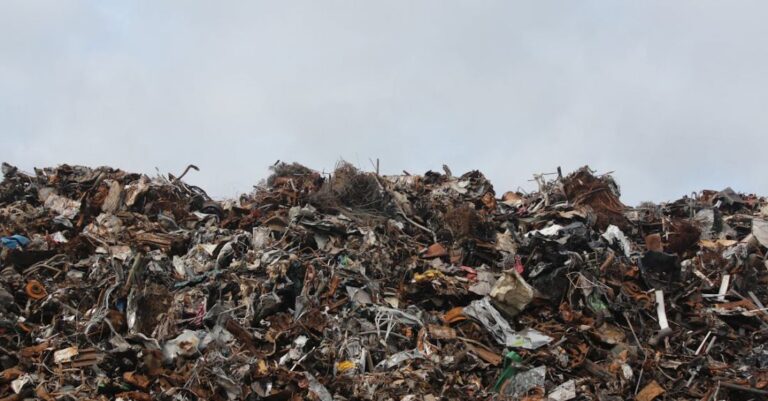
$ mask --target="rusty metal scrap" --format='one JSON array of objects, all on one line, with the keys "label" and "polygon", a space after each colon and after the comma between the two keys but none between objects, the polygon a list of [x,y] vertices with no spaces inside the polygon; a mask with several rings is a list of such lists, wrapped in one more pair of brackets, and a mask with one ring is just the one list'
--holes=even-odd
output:
[{"label": "rusty metal scrap", "polygon": [[111,168],[62,165],[27,173],[4,163],[0,203],[0,400],[42,399],[47,400],[425,400],[726,400],[763,399],[768,392],[768,345],[768,200],[732,190],[704,191],[672,202],[631,207],[621,202],[619,186],[609,174],[598,175],[586,166],[571,174],[534,174],[537,192],[498,192],[478,170],[455,176],[448,167],[420,175],[384,176],[341,163],[333,174],[322,174],[299,164],[275,163],[266,182],[235,200],[217,200],[182,179],[199,169],[191,164],[179,177],[169,174],[152,177]]}]

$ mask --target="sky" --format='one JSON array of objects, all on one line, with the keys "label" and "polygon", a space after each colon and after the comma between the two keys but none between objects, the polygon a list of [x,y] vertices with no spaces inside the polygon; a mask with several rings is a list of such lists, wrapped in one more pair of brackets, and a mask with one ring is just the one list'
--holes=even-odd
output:
[{"label": "sky", "polygon": [[451,0],[323,1],[143,1],[5,0],[0,3],[0,159],[24,169],[62,164],[107,165],[141,173],[180,173],[189,162],[201,168],[184,179],[220,199],[246,192],[269,174],[268,167],[278,160],[297,162],[328,173],[340,159],[367,170],[378,157],[382,173],[421,173],[448,165],[455,174],[478,168],[492,180],[497,191],[534,188],[531,175],[562,168],[565,173],[587,164],[600,173],[613,171],[626,204],[672,200],[696,190],[732,187],[738,191],[768,194],[768,23],[768,1],[455,1]]}]

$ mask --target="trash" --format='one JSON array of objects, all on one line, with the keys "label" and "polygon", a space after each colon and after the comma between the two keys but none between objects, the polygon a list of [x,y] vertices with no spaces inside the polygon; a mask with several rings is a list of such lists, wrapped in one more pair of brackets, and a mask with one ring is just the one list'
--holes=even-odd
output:
[{"label": "trash", "polygon": [[504,362],[503,370],[496,383],[494,387],[494,391],[500,391],[507,382],[516,375],[519,369],[519,366],[522,362],[522,357],[514,351],[510,351],[505,355]]},{"label": "trash", "polygon": [[519,347],[527,349],[536,349],[545,345],[552,341],[552,338],[534,329],[526,329],[520,332],[515,332],[509,324],[491,304],[489,298],[486,297],[482,299],[474,301],[468,306],[464,308],[462,313],[468,317],[477,320],[486,328],[499,344],[509,347]]},{"label": "trash", "polygon": [[25,386],[33,384],[33,379],[32,375],[24,374],[11,382],[11,388],[15,394],[20,394],[22,390]]},{"label": "trash", "polygon": [[54,361],[57,365],[65,362],[71,362],[79,353],[78,347],[69,347],[64,349],[53,352]]},{"label": "trash", "polygon": [[305,376],[309,383],[309,391],[319,398],[322,401],[333,401],[333,398],[327,388],[320,383],[314,376],[309,373],[305,373]]},{"label": "trash", "polygon": [[602,235],[602,237],[609,241],[611,244],[615,244],[619,245],[622,251],[626,257],[630,257],[632,249],[631,248],[631,244],[629,240],[625,235],[618,227],[610,224]]},{"label": "trash", "polygon": [[594,329],[593,334],[602,342],[606,344],[614,345],[623,343],[626,338],[624,331],[613,325],[605,323]]},{"label": "trash", "polygon": [[356,364],[354,361],[344,360],[346,361],[337,362],[336,367],[337,372],[342,373],[342,374],[346,372],[356,368]]},{"label": "trash", "polygon": [[635,399],[638,401],[651,401],[653,400],[665,392],[665,390],[654,380],[649,383],[636,395]]},{"label": "trash", "polygon": [[30,240],[24,236],[16,234],[11,236],[5,237],[0,237],[0,244],[4,247],[11,249],[24,248],[29,244]]},{"label": "trash", "polygon": [[443,245],[436,243],[431,245],[423,251],[422,257],[427,258],[432,258],[444,256],[447,256],[447,251]]},{"label": "trash", "polygon": [[163,355],[167,361],[172,361],[179,356],[191,356],[198,352],[198,347],[200,344],[200,339],[197,332],[188,330],[184,330],[182,334],[175,338],[166,342],[163,346]]},{"label": "trash", "polygon": [[285,365],[289,362],[299,360],[304,354],[303,350],[308,340],[308,338],[304,336],[299,336],[293,341],[293,345],[288,352],[281,357],[279,361],[279,365]]},{"label": "trash", "polygon": [[387,370],[399,365],[404,362],[415,359],[423,359],[426,357],[418,350],[406,350],[394,354],[382,361],[377,365],[377,368]]},{"label": "trash", "polygon": [[657,309],[657,317],[659,328],[659,330],[657,334],[649,339],[649,343],[652,345],[656,345],[662,340],[672,334],[672,331],[669,325],[667,316],[664,298],[664,294],[662,290],[655,290],[655,297]]},{"label": "trash", "polygon": [[659,324],[661,330],[669,329],[669,326],[665,310],[664,295],[663,291],[659,290],[656,290],[655,293],[657,309],[657,316]]},{"label": "trash", "polygon": [[25,291],[28,297],[34,300],[39,300],[44,298],[47,296],[47,292],[45,288],[41,283],[36,280],[30,280],[25,287]]},{"label": "trash", "polygon": [[568,380],[568,381],[551,390],[547,397],[547,401],[566,401],[571,400],[577,397],[576,389],[576,385],[574,380]]},{"label": "trash", "polygon": [[496,306],[508,316],[513,317],[520,313],[530,302],[533,298],[534,292],[533,288],[525,282],[525,280],[514,270],[507,271],[497,280],[490,293],[490,296]]},{"label": "trash", "polygon": [[500,393],[506,396],[517,398],[527,394],[531,390],[535,388],[543,388],[545,383],[546,367],[540,366],[533,369],[517,374],[500,387]]},{"label": "trash", "polygon": [[45,188],[45,190],[39,192],[41,199],[44,203],[45,208],[57,213],[59,217],[71,220],[75,218],[79,212],[80,208],[80,203],[76,201],[54,193]]},{"label": "trash", "polygon": [[447,399],[605,400],[704,399],[733,400],[765,397],[768,385],[768,310],[768,199],[731,190],[704,191],[662,204],[623,205],[616,182],[585,167],[571,174],[535,174],[537,190],[506,192],[499,198],[490,182],[478,170],[455,176],[446,165],[440,172],[384,176],[342,163],[330,175],[296,164],[276,163],[269,178],[235,200],[214,200],[202,189],[181,180],[187,173],[149,176],[107,167],[60,166],[25,172],[4,163],[0,199],[0,399],[245,400],[313,400],[378,399],[410,401]]},{"label": "trash", "polygon": [[721,284],[719,289],[718,294],[717,300],[720,302],[725,302],[725,296],[728,291],[729,286],[730,282],[730,275],[728,274],[724,274],[721,279]]},{"label": "trash", "polygon": [[761,219],[752,219],[752,233],[762,246],[768,248],[768,221]]}]

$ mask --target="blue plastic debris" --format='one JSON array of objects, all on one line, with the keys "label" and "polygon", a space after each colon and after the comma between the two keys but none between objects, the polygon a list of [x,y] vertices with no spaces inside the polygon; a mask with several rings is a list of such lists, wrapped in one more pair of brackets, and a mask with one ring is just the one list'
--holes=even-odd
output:
[{"label": "blue plastic debris", "polygon": [[22,248],[28,245],[30,241],[28,238],[21,235],[16,234],[11,236],[5,237],[0,238],[0,243],[2,243],[2,246],[11,249]]}]

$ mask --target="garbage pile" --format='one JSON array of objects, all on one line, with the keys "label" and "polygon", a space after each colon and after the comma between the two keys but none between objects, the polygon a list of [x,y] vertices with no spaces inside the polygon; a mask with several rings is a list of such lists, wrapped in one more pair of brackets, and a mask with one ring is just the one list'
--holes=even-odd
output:
[{"label": "garbage pile", "polygon": [[300,164],[275,164],[268,180],[237,200],[217,201],[182,179],[169,174],[150,177],[105,167],[60,166],[27,173],[4,163],[0,197],[0,400],[375,400],[414,401],[459,400],[728,400],[765,399],[768,395],[768,264],[768,204],[765,199],[727,190],[700,192],[670,203],[628,207],[621,202],[618,184],[608,175],[597,175],[586,167],[567,175],[536,175],[538,191],[498,193],[478,170],[455,177],[449,169],[417,175],[382,176],[341,163],[333,174],[321,174]]}]

